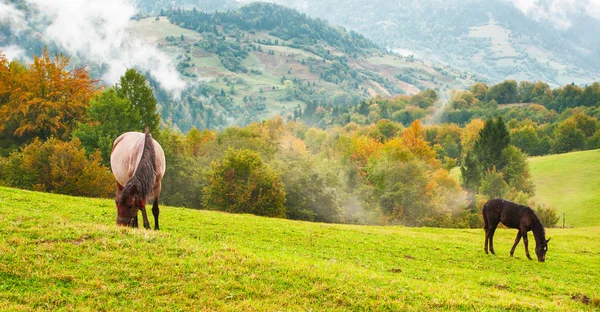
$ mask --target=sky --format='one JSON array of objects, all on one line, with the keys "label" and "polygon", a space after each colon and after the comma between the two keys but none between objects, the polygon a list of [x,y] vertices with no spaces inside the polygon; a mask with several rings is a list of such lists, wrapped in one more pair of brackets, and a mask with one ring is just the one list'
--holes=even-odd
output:
[{"label": "sky", "polygon": [[[18,37],[28,30],[39,32],[46,41],[56,43],[60,48],[72,55],[83,56],[91,62],[108,64],[108,70],[102,78],[107,84],[114,84],[127,68],[132,67],[149,72],[160,84],[162,88],[176,95],[185,87],[185,83],[179,75],[171,59],[146,38],[134,38],[128,34],[127,27],[131,17],[137,12],[131,0],[24,0],[31,8],[35,8],[39,13],[37,18],[30,20],[25,18],[25,14],[17,9],[6,0],[0,0],[0,23],[9,25],[14,36]],[[574,19],[584,14],[600,19],[600,0],[503,0],[509,2],[532,19],[549,22],[557,29],[565,30],[571,27]],[[27,60],[24,49],[14,43],[1,48],[9,59],[21,58]]]},{"label": "sky", "polygon": [[529,17],[535,20],[550,22],[556,29],[565,30],[571,27],[574,19],[583,14],[588,15],[600,20],[600,0],[507,0]]}]

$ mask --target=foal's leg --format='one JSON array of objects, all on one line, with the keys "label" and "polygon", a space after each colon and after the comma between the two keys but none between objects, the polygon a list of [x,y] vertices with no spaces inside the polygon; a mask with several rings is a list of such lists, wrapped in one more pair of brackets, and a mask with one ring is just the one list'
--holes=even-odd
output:
[{"label": "foal's leg", "polygon": [[493,245],[493,238],[497,225],[496,223],[496,225],[489,229],[489,242],[490,252],[495,255],[495,253]]},{"label": "foal's leg", "polygon": [[518,231],[515,241],[515,242],[511,249],[510,253],[511,257],[513,256],[514,252],[515,249],[519,242],[520,242],[522,235],[520,231]]},{"label": "foal's leg", "polygon": [[147,214],[145,207],[145,203],[142,203],[140,209],[142,211],[144,226],[145,229],[150,229],[150,227]]},{"label": "foal's leg", "polygon": [[532,260],[532,259],[528,250],[528,242],[527,231],[523,231],[523,235],[522,233],[525,249],[527,258],[530,260]]},{"label": "foal's leg", "polygon": [[488,230],[487,228],[483,229],[485,230],[485,242],[484,249],[486,254],[488,254],[488,245],[489,239],[488,234]]}]

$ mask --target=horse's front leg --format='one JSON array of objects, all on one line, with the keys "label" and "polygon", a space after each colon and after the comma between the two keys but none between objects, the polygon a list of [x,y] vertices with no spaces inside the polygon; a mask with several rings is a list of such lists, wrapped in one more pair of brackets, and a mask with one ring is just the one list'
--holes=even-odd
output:
[{"label": "horse's front leg", "polygon": [[522,235],[523,237],[524,244],[527,258],[530,260],[532,260],[532,259],[528,250],[528,240],[527,233],[525,230]]},{"label": "horse's front leg", "polygon": [[515,242],[511,249],[510,253],[511,257],[513,256],[514,252],[515,249],[519,242],[520,242],[522,235],[520,231],[518,231],[515,241]]},{"label": "horse's front leg", "polygon": [[142,211],[144,226],[145,229],[150,229],[150,226],[147,214],[145,207],[145,203],[141,202],[140,203],[140,210]]}]

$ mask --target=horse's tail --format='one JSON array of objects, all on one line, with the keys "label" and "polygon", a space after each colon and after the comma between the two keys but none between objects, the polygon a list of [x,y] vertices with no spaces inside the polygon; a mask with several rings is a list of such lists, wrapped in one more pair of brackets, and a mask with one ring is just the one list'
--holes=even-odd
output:
[{"label": "horse's tail", "polygon": [[154,166],[155,162],[155,152],[153,139],[147,127],[145,133],[144,144],[141,158],[132,178],[128,182],[125,186],[123,192],[126,194],[130,194],[131,190],[134,186],[139,197],[145,201],[150,196],[155,177],[155,170]]}]

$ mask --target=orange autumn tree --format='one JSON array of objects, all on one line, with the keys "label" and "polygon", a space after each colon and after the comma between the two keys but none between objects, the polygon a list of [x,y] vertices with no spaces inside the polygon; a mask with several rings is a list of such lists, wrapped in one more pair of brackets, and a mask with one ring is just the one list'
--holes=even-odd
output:
[{"label": "orange autumn tree", "polygon": [[4,57],[0,57],[0,85],[2,89],[0,93],[0,135],[7,139],[16,139],[20,141],[37,137],[44,140],[52,136],[62,139],[66,139],[84,117],[89,103],[97,89],[96,80],[92,79],[84,67],[71,68],[69,58],[61,54],[51,55],[45,48],[41,56],[35,56],[33,62],[28,69],[20,70],[24,66],[18,66],[14,62],[8,63]]},{"label": "orange autumn tree", "polygon": [[441,167],[441,163],[429,143],[425,141],[425,130],[418,119],[404,130],[399,138],[392,139],[383,144],[380,153],[372,155],[369,159],[369,164],[367,168],[368,179],[374,188],[376,198],[387,222],[421,226],[450,226],[454,214],[453,207],[459,207],[463,204],[459,200],[464,197],[456,180],[450,177],[447,171]]}]

